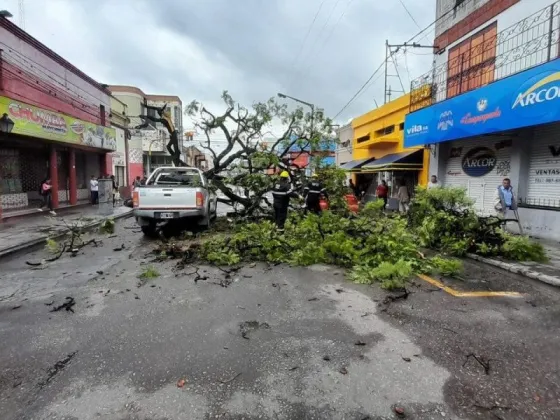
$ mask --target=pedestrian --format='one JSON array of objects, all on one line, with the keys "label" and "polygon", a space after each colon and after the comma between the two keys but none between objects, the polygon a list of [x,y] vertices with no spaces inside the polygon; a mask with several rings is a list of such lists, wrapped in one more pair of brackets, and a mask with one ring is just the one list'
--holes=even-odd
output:
[{"label": "pedestrian", "polygon": [[136,176],[135,181],[134,179],[133,187],[135,188],[141,186],[141,178],[140,176]]},{"label": "pedestrian", "polygon": [[110,178],[112,182],[112,186],[113,202],[113,207],[115,207],[115,205],[116,201],[120,198],[119,195],[119,189],[118,183],[114,175],[111,175]]},{"label": "pedestrian", "polygon": [[405,181],[401,179],[400,185],[397,192],[397,198],[399,201],[399,211],[402,213],[407,213],[409,208],[410,199],[410,195]]},{"label": "pedestrian", "polygon": [[51,180],[48,178],[41,183],[39,192],[42,197],[42,201],[41,205],[37,210],[42,212],[45,207],[49,209],[51,215],[56,216],[56,212],[53,210],[52,203],[52,187]]},{"label": "pedestrian", "polygon": [[320,205],[321,195],[328,199],[328,194],[322,184],[318,179],[318,175],[313,173],[311,181],[308,184],[304,189],[306,209],[316,214],[320,214],[322,210]]},{"label": "pedestrian", "polygon": [[277,227],[280,231],[284,231],[284,227],[287,217],[290,198],[294,197],[298,197],[298,194],[291,188],[289,178],[289,173],[286,171],[281,172],[279,181],[274,186],[272,190],[275,221]]},{"label": "pedestrian", "polygon": [[494,207],[498,214],[498,216],[504,219],[507,219],[510,212],[511,211],[515,212],[517,209],[517,202],[511,184],[511,180],[508,178],[504,178],[501,185],[497,188],[495,195],[495,203]]},{"label": "pedestrian", "polygon": [[93,205],[98,204],[99,193],[98,188],[98,182],[97,178],[93,175],[92,174],[90,181],[91,205],[92,204]]},{"label": "pedestrian", "polygon": [[383,200],[383,209],[385,210],[387,206],[388,200],[388,193],[389,191],[388,186],[386,180],[382,180],[380,184],[377,186],[376,190],[376,194],[377,198]]},{"label": "pedestrian", "polygon": [[427,189],[438,188],[440,187],[440,184],[438,183],[438,179],[436,175],[432,175],[431,178],[431,179],[427,186]]}]

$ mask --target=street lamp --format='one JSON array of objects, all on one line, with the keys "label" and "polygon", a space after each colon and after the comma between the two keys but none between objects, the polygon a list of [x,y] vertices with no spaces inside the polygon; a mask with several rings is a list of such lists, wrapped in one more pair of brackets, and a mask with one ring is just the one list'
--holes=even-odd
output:
[{"label": "street lamp", "polygon": [[5,10],[1,10],[0,13],[0,17],[7,18],[12,18],[13,16],[9,11]]},{"label": "street lamp", "polygon": [[313,137],[314,125],[314,123],[315,105],[314,105],[310,103],[296,98],[282,93],[277,93],[278,97],[285,99],[290,99],[294,101],[310,107],[311,109],[311,137]]},{"label": "street lamp", "polygon": [[14,121],[9,118],[7,113],[4,113],[0,119],[0,132],[5,133],[10,133],[13,129],[15,124]]}]

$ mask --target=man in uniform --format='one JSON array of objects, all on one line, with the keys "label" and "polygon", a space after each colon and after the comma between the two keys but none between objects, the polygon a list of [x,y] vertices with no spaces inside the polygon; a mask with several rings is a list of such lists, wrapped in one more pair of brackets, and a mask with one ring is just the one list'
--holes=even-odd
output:
[{"label": "man in uniform", "polygon": [[317,174],[313,174],[311,180],[308,184],[304,189],[306,205],[307,210],[317,214],[321,213],[320,199],[322,194],[327,198],[328,198],[326,190],[318,179]]},{"label": "man in uniform", "polygon": [[286,219],[287,219],[289,202],[291,197],[298,197],[297,193],[292,190],[290,183],[288,171],[282,171],[279,180],[274,186],[272,191],[273,199],[273,205],[275,218],[275,222],[279,230],[283,232]]}]

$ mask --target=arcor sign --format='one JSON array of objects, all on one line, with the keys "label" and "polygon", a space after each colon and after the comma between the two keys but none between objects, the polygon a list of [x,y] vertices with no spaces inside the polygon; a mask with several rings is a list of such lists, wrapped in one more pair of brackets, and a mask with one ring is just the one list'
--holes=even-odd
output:
[{"label": "arcor sign", "polygon": [[462,170],[468,175],[472,177],[481,177],[491,172],[495,168],[497,161],[496,155],[492,149],[485,147],[480,147],[469,150],[462,159]]}]

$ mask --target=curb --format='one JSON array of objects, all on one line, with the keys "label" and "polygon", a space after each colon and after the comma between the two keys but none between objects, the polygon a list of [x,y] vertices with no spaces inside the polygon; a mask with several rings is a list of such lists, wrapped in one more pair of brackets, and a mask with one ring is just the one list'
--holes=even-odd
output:
[{"label": "curb", "polygon": [[560,287],[560,277],[552,276],[540,273],[520,264],[506,262],[498,260],[483,257],[473,254],[467,254],[468,258],[503,269],[512,273],[518,274],[556,287]]},{"label": "curb", "polygon": [[[8,248],[4,250],[0,251],[0,259],[26,249],[41,245],[46,243],[47,239],[58,239],[66,235],[69,231],[65,231],[53,236],[47,236],[22,243],[18,245]],[[82,227],[86,231],[90,230],[99,226],[106,220],[111,217],[107,217],[105,218],[91,223]],[[121,219],[133,216],[133,211],[128,212],[120,214],[116,216],[112,217],[115,221]]]}]

